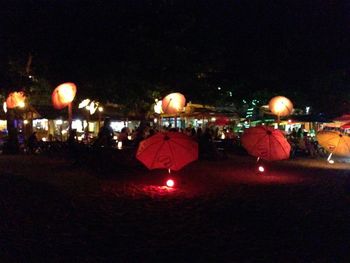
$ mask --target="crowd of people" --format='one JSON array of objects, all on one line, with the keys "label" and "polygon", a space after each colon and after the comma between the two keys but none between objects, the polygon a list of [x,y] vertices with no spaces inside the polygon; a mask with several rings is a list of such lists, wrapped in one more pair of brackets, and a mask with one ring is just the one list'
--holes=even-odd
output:
[{"label": "crowd of people", "polygon": [[[184,133],[198,142],[199,148],[199,157],[202,159],[217,159],[226,155],[226,151],[232,149],[239,148],[240,143],[239,136],[229,127],[219,128],[214,126],[205,128],[199,127],[188,127],[184,129],[169,126],[167,127],[153,127],[146,125],[141,125],[133,131],[126,127],[122,128],[120,132],[115,133],[110,125],[110,119],[106,118],[103,125],[100,129],[97,138],[89,142],[89,146],[95,147],[116,148],[119,142],[121,148],[137,149],[140,142],[158,132],[166,131],[179,132]],[[290,130],[286,137],[291,146],[291,159],[298,155],[317,157],[326,156],[322,147],[320,147],[315,137],[311,137],[308,133],[300,128],[297,131],[296,129]],[[72,129],[66,143],[73,155],[82,145],[86,146],[86,143],[78,141],[76,130]],[[27,140],[27,152],[33,154],[38,153],[43,146],[41,141],[38,140],[35,131]]]},{"label": "crowd of people", "polygon": [[325,153],[324,149],[319,145],[317,139],[316,141],[316,137],[309,136],[309,133],[300,128],[297,131],[294,127],[289,134],[286,135],[287,139],[291,146],[291,158],[293,158],[297,155],[301,155],[313,157],[313,158],[318,157],[322,157],[326,154]]}]

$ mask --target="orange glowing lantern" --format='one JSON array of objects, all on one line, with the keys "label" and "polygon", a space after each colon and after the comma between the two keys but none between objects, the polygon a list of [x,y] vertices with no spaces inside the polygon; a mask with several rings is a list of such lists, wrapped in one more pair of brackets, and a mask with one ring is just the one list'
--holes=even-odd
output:
[{"label": "orange glowing lantern", "polygon": [[67,82],[69,83],[64,83],[55,88],[55,89],[52,94],[52,101],[54,108],[58,109],[62,109],[68,106],[73,100],[76,94],[76,84],[72,83]]},{"label": "orange glowing lantern", "polygon": [[279,117],[282,116],[287,116],[291,114],[293,110],[293,105],[291,101],[287,98],[282,96],[276,96],[269,101],[269,108],[271,111],[273,113]]},{"label": "orange glowing lantern", "polygon": [[24,104],[26,98],[23,92],[14,92],[10,93],[6,100],[6,104],[7,108],[12,109],[18,107],[22,107],[26,104]]},{"label": "orange glowing lantern", "polygon": [[186,101],[185,96],[180,93],[172,93],[163,98],[162,103],[162,109],[165,114],[176,114],[182,111],[183,111]]}]

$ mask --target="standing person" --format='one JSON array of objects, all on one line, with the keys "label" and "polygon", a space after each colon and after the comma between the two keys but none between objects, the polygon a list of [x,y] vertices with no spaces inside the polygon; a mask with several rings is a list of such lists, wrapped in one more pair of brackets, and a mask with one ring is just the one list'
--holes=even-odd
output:
[{"label": "standing person", "polygon": [[35,153],[38,146],[38,140],[36,134],[36,132],[34,132],[28,137],[27,144],[29,153],[35,154],[33,153]]},{"label": "standing person", "polygon": [[98,145],[101,146],[110,147],[113,145],[113,141],[114,133],[112,128],[110,125],[111,123],[110,118],[106,117],[104,121],[103,125],[100,130],[98,134]]}]

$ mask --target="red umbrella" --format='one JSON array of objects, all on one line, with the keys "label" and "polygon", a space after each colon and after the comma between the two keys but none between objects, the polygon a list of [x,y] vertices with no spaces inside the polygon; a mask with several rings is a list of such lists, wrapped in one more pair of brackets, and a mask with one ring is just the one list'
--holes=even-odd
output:
[{"label": "red umbrella", "polygon": [[214,124],[218,126],[224,126],[229,124],[230,120],[228,117],[222,116],[218,116],[215,121]]},{"label": "red umbrella", "polygon": [[339,127],[345,129],[346,129],[350,128],[350,122],[346,123]]},{"label": "red umbrella", "polygon": [[142,162],[148,169],[152,169],[163,168],[174,170],[176,171],[179,170],[189,163],[198,159],[198,144],[188,136],[182,133],[176,132],[168,132],[166,133],[158,133],[154,135],[147,139],[143,140],[140,144],[136,154],[136,158]]},{"label": "red umbrella", "polygon": [[271,127],[263,126],[247,128],[242,136],[241,140],[243,147],[247,150],[249,154],[269,161],[278,160],[288,159],[290,155],[290,151],[291,147],[284,135],[280,130],[275,129]]}]

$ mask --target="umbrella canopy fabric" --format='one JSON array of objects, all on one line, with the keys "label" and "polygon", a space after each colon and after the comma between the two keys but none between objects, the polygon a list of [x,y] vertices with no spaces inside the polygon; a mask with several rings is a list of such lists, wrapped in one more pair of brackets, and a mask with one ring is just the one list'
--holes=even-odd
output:
[{"label": "umbrella canopy fabric", "polygon": [[348,122],[346,123],[341,126],[340,127],[340,128],[345,129],[349,129],[350,127],[350,122]]},{"label": "umbrella canopy fabric", "polygon": [[346,156],[350,156],[350,137],[337,131],[319,131],[317,135],[317,139],[319,144],[329,152],[335,154],[333,155]]},{"label": "umbrella canopy fabric", "polygon": [[334,121],[343,122],[349,122],[350,120],[350,114],[343,114],[343,115],[333,119]]},{"label": "umbrella canopy fabric", "polygon": [[271,127],[263,126],[259,126],[246,129],[241,139],[242,145],[247,151],[250,155],[264,159],[270,161],[288,159],[290,155],[291,146],[290,145],[282,132]]},{"label": "umbrella canopy fabric", "polygon": [[170,169],[175,171],[179,170],[189,163],[198,159],[198,144],[192,139],[188,136],[182,133],[176,132],[169,132],[163,133],[161,132],[154,135],[149,138],[142,141],[139,146],[136,154],[136,158],[142,162],[148,169],[163,169],[161,168]]}]

